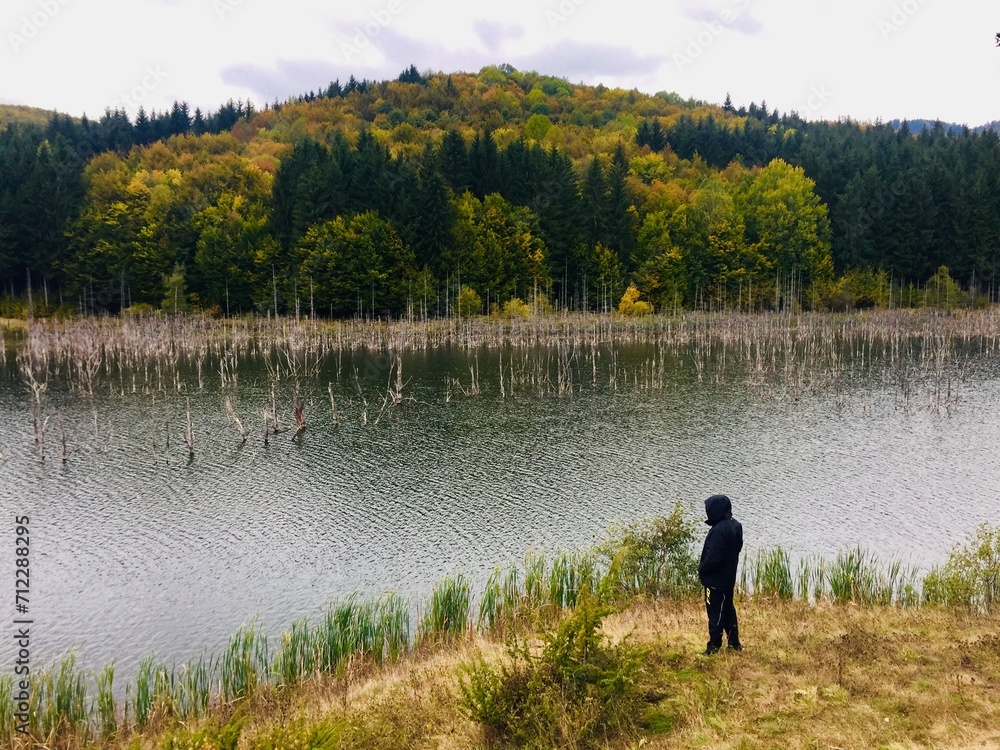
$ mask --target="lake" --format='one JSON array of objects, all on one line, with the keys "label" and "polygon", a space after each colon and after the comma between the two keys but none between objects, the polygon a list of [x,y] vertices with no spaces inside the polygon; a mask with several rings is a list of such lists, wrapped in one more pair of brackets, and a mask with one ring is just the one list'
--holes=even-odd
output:
[{"label": "lake", "polygon": [[[197,358],[180,357],[174,365],[103,365],[91,374],[91,393],[79,390],[82,376],[66,363],[49,362],[43,399],[45,462],[34,440],[30,390],[15,358],[23,340],[8,351],[0,379],[0,497],[9,542],[0,548],[0,565],[13,569],[13,516],[30,515],[32,654],[37,666],[75,647],[94,668],[115,658],[124,677],[151,651],[169,663],[220,652],[237,627],[257,616],[272,637],[297,617],[320,614],[330,598],[395,590],[417,602],[445,574],[464,572],[477,592],[493,566],[519,561],[528,549],[570,548],[594,541],[609,525],[667,512],[677,503],[699,520],[704,496],[729,493],[751,550],[781,544],[794,555],[825,554],[860,545],[927,570],[982,524],[1000,518],[1000,427],[995,406],[1000,398],[996,350],[977,339],[948,338],[946,357],[931,358],[926,337],[922,349],[841,345],[835,371],[817,379],[786,364],[755,368],[763,355],[734,347],[702,351],[697,340],[669,349],[647,341],[528,347],[445,346],[399,353],[402,377],[396,380],[397,355],[337,350],[301,365],[259,348],[228,362],[211,350]],[[276,413],[292,428],[263,440],[263,410],[270,408],[273,385]],[[297,385],[308,428],[295,440],[293,405]],[[244,444],[224,406],[227,398],[250,432]],[[184,436],[189,403],[195,454],[190,459]],[[398,405],[383,397],[400,383]],[[332,388],[340,424],[334,423],[328,387]]]}]

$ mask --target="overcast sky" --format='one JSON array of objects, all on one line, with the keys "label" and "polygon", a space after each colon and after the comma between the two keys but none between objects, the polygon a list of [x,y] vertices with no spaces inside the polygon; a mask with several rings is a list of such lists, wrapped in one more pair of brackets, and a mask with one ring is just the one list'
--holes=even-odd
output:
[{"label": "overcast sky", "polygon": [[120,103],[133,113],[140,102],[148,109],[165,109],[176,99],[210,111],[229,98],[252,100],[259,105],[323,86],[335,78],[393,78],[412,63],[422,70],[475,72],[485,65],[502,62],[583,83],[661,91],[721,103],[729,91],[736,105],[763,100],[782,111],[795,110],[810,119],[928,118],[975,125],[1000,119],[1000,97],[996,94],[1000,57],[993,38],[1000,29],[1000,9],[994,0],[670,0],[656,4],[625,0],[509,0],[493,3],[437,3],[426,0],[357,0],[350,2],[243,0],[3,0],[0,63],[0,101],[95,116]]}]

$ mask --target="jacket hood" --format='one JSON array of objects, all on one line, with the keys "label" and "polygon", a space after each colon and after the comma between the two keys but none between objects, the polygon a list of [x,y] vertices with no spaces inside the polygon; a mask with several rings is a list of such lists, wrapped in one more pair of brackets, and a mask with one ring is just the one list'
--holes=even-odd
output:
[{"label": "jacket hood", "polygon": [[705,500],[705,506],[707,519],[705,523],[712,526],[721,521],[732,517],[732,508],[730,499],[725,494],[717,494],[709,497]]}]

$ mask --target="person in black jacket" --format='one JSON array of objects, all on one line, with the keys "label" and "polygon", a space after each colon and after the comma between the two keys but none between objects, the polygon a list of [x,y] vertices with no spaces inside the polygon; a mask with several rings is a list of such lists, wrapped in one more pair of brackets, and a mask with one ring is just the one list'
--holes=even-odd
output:
[{"label": "person in black jacket", "polygon": [[742,525],[733,518],[731,501],[725,494],[717,494],[705,499],[707,523],[711,528],[706,537],[698,569],[699,578],[705,590],[705,599],[709,625],[709,639],[704,656],[715,654],[722,646],[722,636],[725,631],[730,648],[741,652],[742,648],[739,638],[737,616],[733,600],[739,555],[743,545]]}]

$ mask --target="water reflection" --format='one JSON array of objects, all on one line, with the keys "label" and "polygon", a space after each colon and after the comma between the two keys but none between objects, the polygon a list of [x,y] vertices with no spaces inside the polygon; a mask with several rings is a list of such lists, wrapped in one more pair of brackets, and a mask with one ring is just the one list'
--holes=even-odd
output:
[{"label": "water reflection", "polygon": [[[960,403],[953,409],[933,409],[924,390],[902,402],[898,383],[859,366],[834,389],[791,392],[693,368],[683,354],[662,359],[662,382],[654,383],[655,350],[638,346],[574,360],[571,392],[557,395],[558,359],[521,359],[500,393],[501,353],[437,350],[403,356],[405,404],[384,407],[383,397],[394,376],[392,359],[347,355],[324,362],[320,372],[298,381],[310,426],[299,443],[286,431],[263,445],[262,414],[272,400],[268,372],[261,361],[240,363],[238,385],[222,388],[217,363],[207,363],[199,390],[197,373],[185,371],[183,392],[132,390],[124,379],[100,381],[93,398],[81,398],[56,378],[49,383],[48,409],[64,418],[70,455],[64,464],[52,443],[45,464],[37,459],[24,386],[9,373],[0,393],[0,438],[3,511],[31,514],[33,531],[32,606],[38,625],[34,653],[43,661],[77,643],[95,665],[116,657],[124,675],[150,650],[171,662],[218,651],[241,624],[257,614],[272,635],[299,616],[317,614],[333,596],[394,590],[418,599],[444,574],[464,570],[479,585],[494,565],[520,559],[529,545],[548,549],[587,544],[611,522],[667,511],[677,500],[697,516],[702,498],[719,490],[731,495],[751,548],[781,544],[795,553],[827,553],[858,544],[925,566],[942,560],[951,546],[1000,512],[1000,432],[993,410],[1000,384],[984,363],[980,376],[963,381]],[[243,445],[222,404],[226,395],[253,431]],[[275,400],[286,422],[291,422],[292,379],[277,384]],[[182,433],[188,398],[195,426],[195,459],[189,462]],[[327,388],[332,382],[341,424],[334,425]],[[479,396],[468,395],[478,373]]]}]

